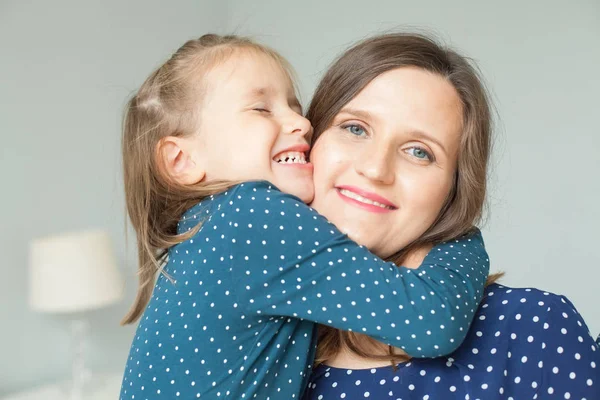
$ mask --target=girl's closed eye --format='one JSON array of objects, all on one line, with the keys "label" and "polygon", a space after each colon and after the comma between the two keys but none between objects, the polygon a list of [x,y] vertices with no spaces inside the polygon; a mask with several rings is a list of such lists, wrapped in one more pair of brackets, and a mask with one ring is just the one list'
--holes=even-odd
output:
[{"label": "girl's closed eye", "polygon": [[434,156],[428,151],[421,147],[417,146],[412,146],[404,150],[404,152],[415,158],[420,161],[434,162],[435,160]]},{"label": "girl's closed eye", "polygon": [[269,113],[271,112],[271,108],[269,104],[268,103],[264,103],[261,102],[257,103],[251,107],[252,111],[256,111],[260,113]]},{"label": "girl's closed eye", "polygon": [[256,111],[263,113],[270,113],[270,110],[264,107],[254,107],[253,110]]}]

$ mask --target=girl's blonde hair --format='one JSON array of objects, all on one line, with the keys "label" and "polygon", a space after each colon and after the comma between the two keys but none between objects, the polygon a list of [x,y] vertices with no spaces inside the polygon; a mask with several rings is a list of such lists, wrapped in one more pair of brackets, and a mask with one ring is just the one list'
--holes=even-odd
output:
[{"label": "girl's blonde hair", "polygon": [[159,142],[167,136],[183,137],[198,134],[198,111],[205,94],[203,80],[210,70],[233,55],[235,51],[250,50],[269,57],[278,63],[293,82],[291,66],[285,59],[272,49],[254,42],[250,39],[232,35],[225,36],[207,34],[197,39],[188,41],[182,46],[161,66],[150,75],[125,106],[122,139],[122,149],[125,193],[127,212],[136,233],[137,242],[139,287],[134,303],[120,324],[124,325],[136,321],[141,315],[151,297],[156,273],[161,270],[167,260],[168,249],[195,234],[198,228],[186,234],[177,234],[177,224],[185,211],[206,197],[223,191],[237,183],[225,181],[201,182],[192,186],[181,185],[169,178],[160,164],[157,149]]}]

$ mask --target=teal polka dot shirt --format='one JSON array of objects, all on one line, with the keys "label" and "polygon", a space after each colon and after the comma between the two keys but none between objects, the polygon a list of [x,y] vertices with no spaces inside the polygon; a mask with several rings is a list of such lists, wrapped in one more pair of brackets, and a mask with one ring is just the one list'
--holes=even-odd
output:
[{"label": "teal polka dot shirt", "polygon": [[293,196],[283,193],[268,182],[261,181],[240,184],[223,193],[206,199],[186,212],[180,221],[179,232],[184,233],[201,223],[199,231],[189,239],[169,249],[168,262],[156,283],[152,297],[137,327],[122,382],[120,399],[299,399],[307,384],[316,347],[316,325],[321,324],[365,334],[385,343],[402,348],[413,357],[434,357],[452,353],[464,339],[482,296],[490,265],[479,231],[460,239],[444,243],[432,249],[418,269],[403,268],[382,260],[352,241],[325,218]]}]

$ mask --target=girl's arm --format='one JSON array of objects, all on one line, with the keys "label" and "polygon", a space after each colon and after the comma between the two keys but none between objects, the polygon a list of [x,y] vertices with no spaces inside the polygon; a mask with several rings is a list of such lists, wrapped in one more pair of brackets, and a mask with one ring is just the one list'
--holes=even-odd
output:
[{"label": "girl's arm", "polygon": [[451,353],[463,341],[481,298],[490,266],[480,233],[436,246],[427,256],[420,268],[411,270],[384,261],[349,239],[322,216],[293,196],[285,194],[265,182],[250,182],[235,187],[226,193],[223,206],[211,216],[210,226],[204,225],[198,235],[212,235],[231,248],[234,288],[239,304],[252,313],[266,316],[292,316],[332,326],[339,329],[363,333],[385,343],[402,348],[411,356],[432,357]]}]

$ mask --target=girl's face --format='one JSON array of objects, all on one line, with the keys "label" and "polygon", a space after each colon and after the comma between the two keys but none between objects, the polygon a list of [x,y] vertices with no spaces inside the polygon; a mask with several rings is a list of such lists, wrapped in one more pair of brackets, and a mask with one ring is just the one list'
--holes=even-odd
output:
[{"label": "girl's face", "polygon": [[312,206],[358,243],[365,246],[382,258],[390,256],[421,236],[435,221],[452,187],[456,169],[462,126],[462,108],[461,101],[454,87],[441,76],[417,68],[405,67],[386,72],[374,79],[337,114],[329,128],[322,133],[311,152],[311,160],[315,167],[314,175],[315,195]]},{"label": "girl's face", "polygon": [[288,75],[279,64],[269,57],[254,51],[238,51],[232,57],[208,73],[206,95],[201,108],[198,141],[199,157],[206,173],[205,180],[268,180],[284,192],[295,195],[308,203],[313,199],[312,164],[308,163],[306,155],[309,149],[307,138],[312,132],[310,122],[301,115],[301,109]]}]

